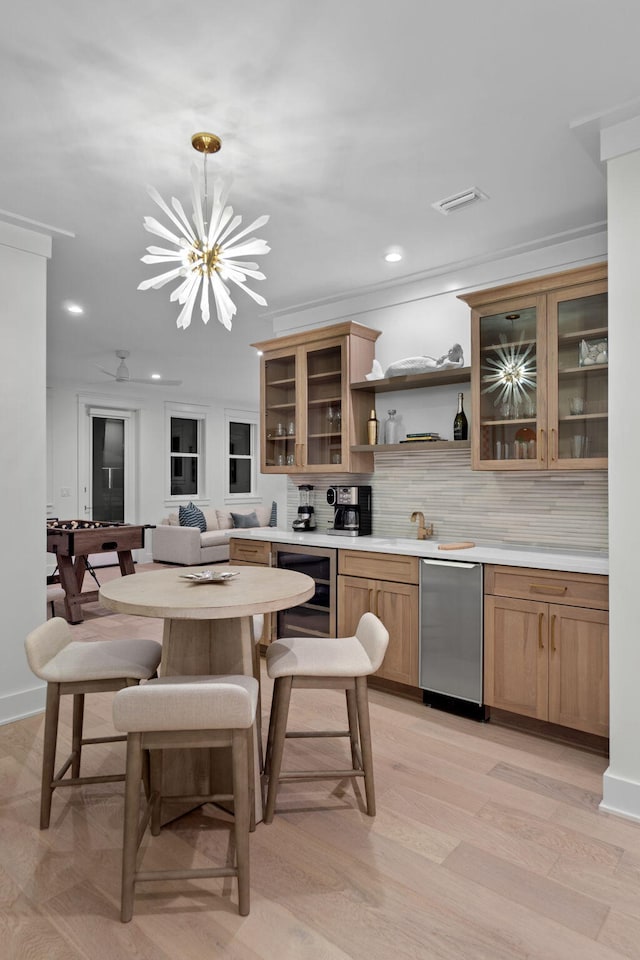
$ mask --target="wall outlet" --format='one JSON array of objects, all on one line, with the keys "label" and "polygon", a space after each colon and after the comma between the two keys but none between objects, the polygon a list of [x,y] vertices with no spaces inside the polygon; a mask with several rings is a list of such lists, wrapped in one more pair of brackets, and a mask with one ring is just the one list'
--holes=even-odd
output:
[{"label": "wall outlet", "polygon": [[60,492],[61,499],[62,498],[69,498],[71,495],[71,489],[68,487],[61,487]]}]

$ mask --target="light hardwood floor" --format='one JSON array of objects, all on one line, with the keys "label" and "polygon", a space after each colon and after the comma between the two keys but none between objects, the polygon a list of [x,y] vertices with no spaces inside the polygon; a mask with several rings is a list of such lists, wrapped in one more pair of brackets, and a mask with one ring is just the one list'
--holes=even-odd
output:
[{"label": "light hardwood floor", "polygon": [[[106,784],[55,793],[50,830],[38,830],[39,783],[43,721],[41,715],[0,728],[0,955],[11,960],[195,960],[218,957],[245,960],[390,960],[395,957],[443,960],[611,960],[640,957],[640,826],[598,812],[605,757],[491,723],[479,724],[377,691],[370,692],[378,814],[373,820],[363,813],[362,799],[350,782],[283,785],[273,825],[259,824],[251,839],[251,914],[245,919],[237,915],[235,889],[230,881],[173,882],[140,886],[133,921],[125,926],[118,920],[122,813],[122,784]],[[144,843],[147,865],[202,865],[228,854],[228,832],[210,807],[190,814]],[[84,640],[126,635],[160,637],[161,622],[110,614],[93,604],[73,633]],[[302,728],[330,719],[342,728],[342,697],[329,691],[304,691],[293,701],[291,717]],[[320,753],[329,768],[345,760],[348,741],[289,741],[288,755],[297,766],[311,766]],[[123,767],[123,745],[88,748],[87,769],[99,774]],[[110,727],[111,695],[87,698],[87,726],[95,734]],[[263,677],[263,709],[266,722],[270,700],[270,683]],[[70,711],[65,704],[62,734],[69,739]]]}]

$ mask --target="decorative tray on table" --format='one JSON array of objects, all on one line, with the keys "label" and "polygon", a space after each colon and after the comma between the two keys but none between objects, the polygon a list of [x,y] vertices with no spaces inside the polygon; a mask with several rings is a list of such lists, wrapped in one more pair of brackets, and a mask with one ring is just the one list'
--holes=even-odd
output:
[{"label": "decorative tray on table", "polygon": [[194,583],[227,583],[238,575],[238,571],[219,571],[205,570],[198,573],[188,574],[179,574],[181,578],[186,579]]}]

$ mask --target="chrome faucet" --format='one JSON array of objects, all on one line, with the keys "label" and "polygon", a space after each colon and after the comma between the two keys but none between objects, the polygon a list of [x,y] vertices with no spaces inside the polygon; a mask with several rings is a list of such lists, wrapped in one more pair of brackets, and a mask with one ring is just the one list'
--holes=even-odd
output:
[{"label": "chrome faucet", "polygon": [[424,540],[431,538],[433,534],[433,523],[428,526],[425,525],[424,514],[418,511],[412,513],[410,518],[412,522],[418,521],[417,539]]}]

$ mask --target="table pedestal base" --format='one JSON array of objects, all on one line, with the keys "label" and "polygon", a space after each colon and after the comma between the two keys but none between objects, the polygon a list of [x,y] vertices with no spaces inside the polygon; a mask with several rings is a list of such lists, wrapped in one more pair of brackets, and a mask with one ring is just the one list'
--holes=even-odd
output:
[{"label": "table pedestal base", "polygon": [[[252,616],[239,618],[214,620],[165,620],[160,675],[192,677],[206,675],[254,675],[254,645]],[[164,824],[189,811],[193,806],[180,801],[171,801],[172,796],[191,794],[204,796],[216,793],[232,793],[231,751],[223,748],[209,750],[165,751],[163,759],[162,794],[163,799],[161,820]],[[260,770],[256,764],[256,819],[262,819],[262,802],[260,786]],[[225,589],[206,585],[194,589]],[[254,753],[257,761],[259,754],[256,742]]]}]

